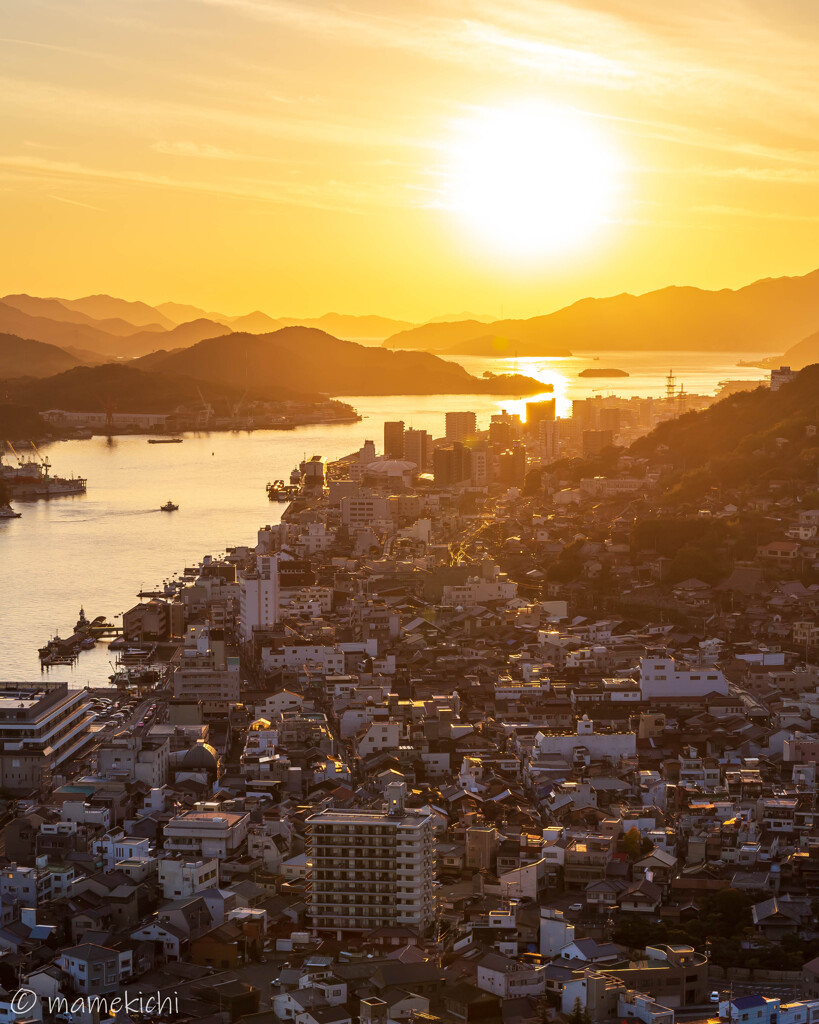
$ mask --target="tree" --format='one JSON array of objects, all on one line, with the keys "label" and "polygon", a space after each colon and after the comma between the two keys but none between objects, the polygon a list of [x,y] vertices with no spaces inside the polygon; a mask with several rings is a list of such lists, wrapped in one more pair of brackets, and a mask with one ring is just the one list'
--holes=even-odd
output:
[{"label": "tree", "polygon": [[622,849],[627,855],[631,861],[637,860],[640,856],[642,852],[642,838],[640,832],[636,827],[632,827],[626,834],[622,841]]},{"label": "tree", "polygon": [[580,999],[576,998],[572,1012],[567,1016],[568,1024],[592,1024],[591,1016],[587,1008],[582,1005]]}]

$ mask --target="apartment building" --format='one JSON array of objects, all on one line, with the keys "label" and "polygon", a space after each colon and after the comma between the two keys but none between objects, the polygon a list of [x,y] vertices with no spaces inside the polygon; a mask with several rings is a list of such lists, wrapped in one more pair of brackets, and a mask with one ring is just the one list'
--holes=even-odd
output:
[{"label": "apartment building", "polygon": [[241,847],[247,836],[249,824],[249,814],[228,812],[217,810],[190,810],[175,816],[164,826],[165,846],[166,852],[194,857],[225,859]]},{"label": "apartment building", "polygon": [[13,793],[24,793],[41,788],[55,769],[80,751],[91,739],[90,727],[93,720],[86,690],[69,690],[67,683],[10,683],[0,683],[0,788]]},{"label": "apartment building", "polygon": [[366,933],[381,927],[406,926],[423,935],[436,919],[433,890],[436,867],[435,844],[432,817],[427,813],[405,809],[405,785],[399,781],[387,785],[387,812],[324,810],[308,817],[311,891],[308,899],[314,932],[335,932],[339,939],[351,933]]},{"label": "apartment building", "polygon": [[227,651],[223,632],[206,626],[191,626],[184,643],[171,659],[173,693],[175,697],[196,698],[204,701],[205,707],[238,701],[240,694],[240,675],[238,654]]},{"label": "apartment building", "polygon": [[158,883],[162,887],[164,899],[171,900],[183,897],[189,897],[203,889],[217,887],[219,883],[218,860],[214,858],[189,858],[182,856],[169,856],[161,859],[158,864]]},{"label": "apartment building", "polygon": [[475,436],[477,432],[477,422],[476,413],[471,411],[450,411],[445,414],[445,435],[447,441],[463,441]]},{"label": "apartment building", "polygon": [[168,737],[154,738],[123,732],[100,746],[98,753],[98,768],[101,774],[107,778],[126,778],[131,781],[143,781],[153,789],[166,785],[170,753],[170,741]]}]

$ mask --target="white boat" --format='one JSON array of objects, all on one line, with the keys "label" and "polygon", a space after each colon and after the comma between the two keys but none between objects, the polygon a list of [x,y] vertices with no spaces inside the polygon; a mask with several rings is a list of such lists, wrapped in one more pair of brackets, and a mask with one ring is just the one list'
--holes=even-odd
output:
[{"label": "white boat", "polygon": [[21,513],[14,511],[10,505],[11,504],[0,505],[0,519],[21,518]]}]

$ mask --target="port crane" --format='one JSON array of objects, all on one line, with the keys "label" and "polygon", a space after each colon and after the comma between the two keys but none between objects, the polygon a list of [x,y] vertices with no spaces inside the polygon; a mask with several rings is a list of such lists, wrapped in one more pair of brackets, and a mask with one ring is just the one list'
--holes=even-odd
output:
[{"label": "port crane", "polygon": [[41,453],[39,449],[33,441],[29,441],[30,446],[41,463],[47,476],[51,466],[51,465],[48,459]]}]

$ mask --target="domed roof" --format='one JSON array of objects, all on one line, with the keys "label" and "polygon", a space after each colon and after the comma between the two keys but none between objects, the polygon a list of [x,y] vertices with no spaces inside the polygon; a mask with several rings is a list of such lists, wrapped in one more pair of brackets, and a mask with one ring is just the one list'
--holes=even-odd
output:
[{"label": "domed roof", "polygon": [[181,769],[189,771],[218,771],[219,758],[215,748],[200,739],[184,756],[181,762]]}]

